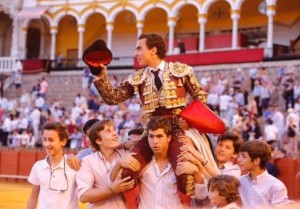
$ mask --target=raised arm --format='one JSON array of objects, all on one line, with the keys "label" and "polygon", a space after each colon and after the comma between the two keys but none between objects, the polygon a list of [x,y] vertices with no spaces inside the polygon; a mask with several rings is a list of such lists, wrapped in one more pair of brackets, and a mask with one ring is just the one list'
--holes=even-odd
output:
[{"label": "raised arm", "polygon": [[104,65],[101,74],[97,75],[93,81],[95,86],[100,94],[102,98],[105,102],[106,103],[110,105],[115,105],[121,102],[123,102],[132,96],[133,96],[134,92],[134,88],[128,83],[130,82],[124,82],[118,87],[113,87],[106,73],[106,68]]}]

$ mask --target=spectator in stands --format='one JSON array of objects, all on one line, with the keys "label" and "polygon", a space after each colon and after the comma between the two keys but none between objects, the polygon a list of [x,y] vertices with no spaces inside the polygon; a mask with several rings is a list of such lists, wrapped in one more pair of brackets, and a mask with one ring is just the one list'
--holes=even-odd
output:
[{"label": "spectator in stands", "polygon": [[89,84],[90,76],[90,71],[88,67],[89,66],[85,66],[83,69],[83,73],[82,84],[82,89],[87,89],[91,86],[89,85],[90,83]]},{"label": "spectator in stands", "polygon": [[279,132],[277,128],[273,123],[273,120],[269,118],[266,121],[266,123],[264,129],[264,138],[268,144],[272,146],[273,147],[278,145],[274,145],[274,143],[276,143],[278,139],[278,132]]},{"label": "spectator in stands", "polygon": [[292,70],[291,72],[290,68],[285,78],[284,79],[283,83],[284,89],[283,96],[285,100],[285,105],[287,111],[289,107],[295,108],[294,107],[294,102],[295,104],[294,95],[294,75]]},{"label": "spectator in stands", "polygon": [[42,77],[41,80],[39,92],[40,96],[45,99],[48,91],[48,83],[45,77]]},{"label": "spectator in stands", "polygon": [[[130,176],[121,180],[115,180],[112,182],[109,181],[109,175],[114,164],[125,155],[124,150],[116,150],[116,148],[120,146],[120,142],[118,140],[118,135],[115,129],[114,124],[111,120],[103,120],[95,123],[89,130],[89,138],[93,147],[96,151],[82,159],[82,164],[76,176],[78,198],[81,202],[85,203],[89,202],[90,208],[120,208],[118,209],[127,208],[126,204],[122,198],[121,193],[134,187],[134,180],[130,180]],[[139,169],[137,160],[135,160],[136,166],[130,167],[135,170]]]},{"label": "spectator in stands", "polygon": [[[271,104],[270,106],[270,110],[271,114],[270,117],[272,120],[275,127],[277,128],[278,132],[278,139],[281,140],[284,132],[285,123],[284,120],[284,116],[281,110],[280,112],[280,109],[282,108],[277,105]],[[279,142],[280,145],[283,143]]]},{"label": "spectator in stands", "polygon": [[22,79],[22,72],[21,70],[17,70],[15,73],[13,82],[15,86],[16,91],[16,95],[19,96],[21,95]]},{"label": "spectator in stands", "polygon": [[87,107],[87,105],[86,98],[79,93],[78,93],[75,99],[75,102],[76,106],[83,108],[81,107]]},{"label": "spectator in stands", "polygon": [[71,140],[70,144],[70,148],[73,149],[78,149],[82,147],[83,135],[79,130],[78,127],[75,127],[72,134],[69,137],[70,141]]},{"label": "spectator in stands", "polygon": [[2,73],[0,73],[0,96],[3,97],[4,95],[4,89],[5,75]]},{"label": "spectator in stands", "polygon": [[27,203],[27,209],[36,209],[38,204],[40,208],[54,209],[61,208],[66,208],[78,209],[78,202],[76,196],[76,184],[75,182],[76,172],[67,165],[65,157],[63,153],[63,148],[66,144],[68,136],[67,128],[63,125],[55,122],[56,123],[49,123],[44,126],[43,135],[43,144],[47,153],[47,157],[43,160],[37,161],[34,165],[30,173],[28,180],[32,185],[32,189],[30,197]]},{"label": "spectator in stands", "polygon": [[261,81],[257,79],[257,80],[254,81],[254,87],[252,93],[253,96],[255,100],[257,106],[258,116],[262,116],[261,98],[262,91],[262,87],[260,82]]},{"label": "spectator in stands", "polygon": [[248,174],[241,176],[240,181],[241,184],[240,189],[240,194],[242,202],[243,209],[265,208],[273,206],[285,205],[291,203],[287,195],[287,190],[285,186],[281,181],[274,177],[269,174],[266,170],[266,165],[270,158],[271,152],[269,144],[256,140],[246,142],[241,145],[239,156],[237,161],[243,173],[244,172],[248,172]]},{"label": "spectator in stands", "polygon": [[57,57],[56,58],[56,67],[60,69],[63,67],[64,57],[62,53],[59,53]]},{"label": "spectator in stands", "polygon": [[183,39],[178,39],[177,42],[177,46],[179,49],[180,54],[185,54],[186,53],[186,49],[185,44],[182,40]]},{"label": "spectator in stands", "polygon": [[250,68],[249,72],[251,87],[251,91],[253,91],[254,85],[255,80],[258,78],[258,70],[257,66],[254,65],[254,66]]},{"label": "spectator in stands", "polygon": [[240,184],[237,178],[233,176],[229,175],[218,175],[211,178],[208,183],[208,196],[210,200],[210,202],[213,207],[212,209],[240,209],[242,208],[238,205],[239,199],[239,192],[238,190],[240,186]]}]

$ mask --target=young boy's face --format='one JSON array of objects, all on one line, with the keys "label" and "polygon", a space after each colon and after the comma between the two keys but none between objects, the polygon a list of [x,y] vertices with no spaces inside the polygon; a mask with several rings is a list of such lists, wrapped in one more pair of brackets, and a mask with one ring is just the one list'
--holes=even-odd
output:
[{"label": "young boy's face", "polygon": [[47,154],[52,156],[56,156],[56,155],[61,153],[62,155],[63,147],[65,146],[66,142],[67,139],[61,140],[60,139],[57,131],[53,130],[44,130],[43,135],[43,145],[45,148]]},{"label": "young boy's face", "polygon": [[210,204],[213,206],[215,206],[219,208],[219,207],[223,207],[227,205],[228,203],[226,199],[218,193],[220,192],[216,190],[213,191],[209,190],[208,193],[208,197],[210,201]]},{"label": "young boy's face", "polygon": [[105,125],[103,130],[102,130],[99,132],[100,138],[96,140],[96,143],[103,148],[110,148],[114,149],[118,147],[120,144],[119,140],[119,136],[115,129],[115,127],[111,125]]},{"label": "young boy's face", "polygon": [[216,146],[215,148],[215,152],[218,163],[225,163],[231,160],[234,154],[234,149],[233,142],[232,140],[228,140],[224,139],[226,140],[219,141]]},{"label": "young boy's face", "polygon": [[158,129],[156,130],[149,130],[148,133],[148,141],[149,145],[152,150],[154,154],[163,154],[167,152],[170,140],[171,140],[171,136],[167,136],[164,130],[165,129]]},{"label": "young boy's face", "polygon": [[249,156],[248,152],[240,152],[238,156],[237,162],[240,167],[241,171],[245,171],[247,172],[251,171],[254,165],[254,164],[251,160],[250,156]]}]

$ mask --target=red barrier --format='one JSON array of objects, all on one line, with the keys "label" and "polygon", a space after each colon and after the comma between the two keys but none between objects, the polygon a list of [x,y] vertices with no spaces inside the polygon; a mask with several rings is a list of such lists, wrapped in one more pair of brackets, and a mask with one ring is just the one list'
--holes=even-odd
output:
[{"label": "red barrier", "polygon": [[18,156],[19,152],[15,150],[2,150],[1,153],[0,174],[7,175],[17,175],[18,171]]},{"label": "red barrier", "polygon": [[43,150],[39,150],[38,152],[37,150],[37,154],[36,161],[38,161],[44,159],[45,159],[46,155],[47,155],[45,151]]},{"label": "red barrier", "polygon": [[32,167],[36,161],[37,155],[36,151],[32,151],[20,150],[19,153],[18,171],[18,175],[22,175],[27,176],[29,175]]},{"label": "red barrier", "polygon": [[276,164],[278,167],[280,171],[279,179],[284,183],[287,188],[288,192],[288,195],[290,199],[295,199],[296,197],[295,191],[296,177],[295,178],[296,172],[296,160],[294,159],[290,159],[282,158],[276,160]]},{"label": "red barrier", "polygon": [[166,57],[166,60],[174,62],[178,61],[193,66],[205,65],[220,64],[241,63],[254,62],[258,62],[263,60],[263,50],[265,50],[261,48],[258,48],[254,49],[245,49],[235,50],[219,51],[211,52],[197,53],[189,54],[171,55]]}]

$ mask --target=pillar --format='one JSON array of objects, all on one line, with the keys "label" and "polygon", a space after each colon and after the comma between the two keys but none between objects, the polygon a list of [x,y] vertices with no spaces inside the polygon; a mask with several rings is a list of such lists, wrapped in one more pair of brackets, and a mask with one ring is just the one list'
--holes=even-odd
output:
[{"label": "pillar", "polygon": [[207,21],[207,15],[205,14],[199,14],[199,16],[198,21],[200,25],[199,38],[199,52],[204,52],[205,48],[205,25]]},{"label": "pillar", "polygon": [[167,22],[169,29],[169,37],[168,50],[168,54],[173,54],[174,48],[174,30],[176,23],[176,19],[173,17],[169,17],[168,20],[168,24]]},{"label": "pillar", "polygon": [[233,22],[232,29],[232,49],[237,49],[238,45],[238,21],[240,17],[240,10],[231,10],[231,18]]},{"label": "pillar", "polygon": [[276,6],[274,5],[268,5],[267,8],[268,23],[267,40],[267,45],[265,51],[267,57],[272,57],[273,55],[273,41],[274,23],[274,18],[276,11],[275,13]]},{"label": "pillar", "polygon": [[78,47],[78,60],[77,65],[78,67],[82,67],[83,66],[82,59],[83,51],[84,39],[85,25],[81,24],[80,26],[79,24],[77,29],[79,34]]},{"label": "pillar", "polygon": [[112,48],[112,32],[114,28],[114,26],[113,22],[106,22],[107,38],[107,43],[106,43],[108,48],[111,50]]}]

